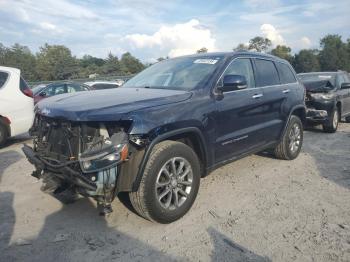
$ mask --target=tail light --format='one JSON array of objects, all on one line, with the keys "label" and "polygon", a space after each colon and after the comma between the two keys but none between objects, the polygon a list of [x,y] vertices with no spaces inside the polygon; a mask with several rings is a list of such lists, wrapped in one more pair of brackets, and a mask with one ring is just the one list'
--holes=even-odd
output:
[{"label": "tail light", "polygon": [[21,92],[24,92],[22,93],[29,97],[33,98],[33,93],[31,89],[27,88],[28,89],[25,89]]},{"label": "tail light", "polygon": [[12,124],[11,123],[10,119],[6,117],[2,117],[3,121],[8,125]]}]

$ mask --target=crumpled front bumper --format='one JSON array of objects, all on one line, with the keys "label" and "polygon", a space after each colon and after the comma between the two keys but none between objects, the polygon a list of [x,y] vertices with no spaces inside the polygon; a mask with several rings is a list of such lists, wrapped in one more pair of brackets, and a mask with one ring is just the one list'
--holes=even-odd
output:
[{"label": "crumpled front bumper", "polygon": [[319,124],[321,124],[328,120],[328,112],[325,110],[319,110],[311,108],[307,108],[306,117],[308,123]]},{"label": "crumpled front bumper", "polygon": [[28,161],[36,167],[36,171],[34,171],[32,175],[40,180],[41,173],[47,170],[51,174],[62,180],[67,181],[75,185],[83,188],[90,191],[96,191],[97,187],[95,183],[84,177],[81,173],[77,172],[66,165],[52,165],[47,161],[41,158],[36,154],[32,148],[27,145],[23,145],[22,149]]}]

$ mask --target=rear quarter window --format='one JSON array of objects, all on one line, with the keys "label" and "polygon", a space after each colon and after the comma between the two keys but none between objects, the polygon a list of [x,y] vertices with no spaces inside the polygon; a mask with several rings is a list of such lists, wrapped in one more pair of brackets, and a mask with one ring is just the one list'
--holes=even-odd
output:
[{"label": "rear quarter window", "polygon": [[0,72],[0,88],[2,88],[5,84],[8,78],[9,74],[5,72]]},{"label": "rear quarter window", "polygon": [[20,89],[23,93],[24,90],[29,89],[29,87],[25,81],[21,76],[20,78]]},{"label": "rear quarter window", "polygon": [[277,70],[273,62],[269,60],[257,59],[255,59],[256,73],[255,71],[256,77],[256,86],[259,87],[276,85],[280,84],[280,82]]},{"label": "rear quarter window", "polygon": [[287,64],[281,63],[277,62],[279,63],[276,63],[278,70],[281,82],[283,84],[295,83],[296,81],[295,75],[294,74],[291,69]]}]

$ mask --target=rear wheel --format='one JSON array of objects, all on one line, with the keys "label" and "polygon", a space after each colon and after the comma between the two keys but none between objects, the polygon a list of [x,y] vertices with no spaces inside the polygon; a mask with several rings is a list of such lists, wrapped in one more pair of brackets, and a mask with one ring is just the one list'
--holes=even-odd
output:
[{"label": "rear wheel", "polygon": [[8,133],[7,128],[5,125],[0,122],[0,147],[4,145],[6,142],[8,137]]},{"label": "rear wheel", "polygon": [[323,126],[323,130],[328,133],[332,133],[336,132],[336,131],[338,127],[340,117],[339,113],[338,108],[335,108],[335,109],[332,114],[329,118],[327,122]]},{"label": "rear wheel", "polygon": [[198,192],[200,180],[200,166],[198,158],[194,151],[188,146],[182,143],[174,141],[165,141],[156,145],[153,149],[146,165],[142,179],[138,191],[129,193],[131,202],[136,211],[142,216],[147,219],[161,223],[170,223],[180,218],[188,212],[194,202]]},{"label": "rear wheel", "polygon": [[350,123],[350,116],[349,116],[345,118],[346,122],[349,123]]},{"label": "rear wheel", "polygon": [[292,160],[296,158],[299,154],[302,146],[303,140],[303,126],[301,121],[299,117],[292,115],[290,118],[287,128],[284,134],[282,139],[275,149],[274,152],[275,156],[280,159],[288,160]]}]

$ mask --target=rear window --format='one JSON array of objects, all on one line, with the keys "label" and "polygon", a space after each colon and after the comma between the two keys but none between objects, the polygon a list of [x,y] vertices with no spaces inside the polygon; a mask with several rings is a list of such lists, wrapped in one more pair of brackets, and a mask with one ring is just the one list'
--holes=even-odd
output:
[{"label": "rear window", "polygon": [[25,81],[21,76],[20,78],[20,89],[23,93],[24,90],[29,89],[29,87]]},{"label": "rear window", "polygon": [[0,72],[0,88],[2,88],[6,82],[8,78],[8,73],[4,72]]},{"label": "rear window", "polygon": [[295,78],[294,74],[288,65],[283,63],[279,63],[275,64],[277,65],[280,77],[281,83],[283,84],[294,83],[296,82],[296,78]]},{"label": "rear window", "polygon": [[273,62],[268,60],[257,59],[255,60],[256,70],[256,83],[257,87],[276,85],[280,84],[280,82],[278,74],[275,66]]}]

